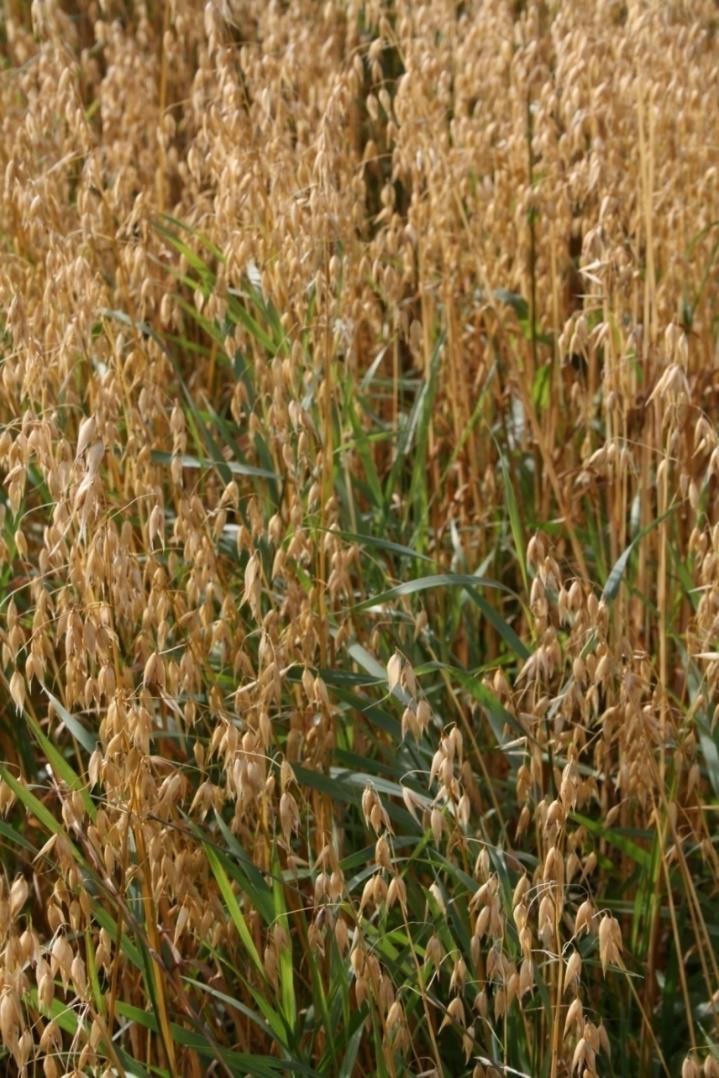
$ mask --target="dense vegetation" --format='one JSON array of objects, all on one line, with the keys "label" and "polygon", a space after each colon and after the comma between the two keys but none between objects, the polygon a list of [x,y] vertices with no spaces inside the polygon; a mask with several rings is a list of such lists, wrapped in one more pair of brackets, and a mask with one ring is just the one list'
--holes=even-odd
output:
[{"label": "dense vegetation", "polygon": [[719,157],[719,20],[713,0],[365,0],[65,0],[7,0],[0,29],[0,644],[0,1069],[9,1075],[376,1075],[719,1076],[719,707]]}]

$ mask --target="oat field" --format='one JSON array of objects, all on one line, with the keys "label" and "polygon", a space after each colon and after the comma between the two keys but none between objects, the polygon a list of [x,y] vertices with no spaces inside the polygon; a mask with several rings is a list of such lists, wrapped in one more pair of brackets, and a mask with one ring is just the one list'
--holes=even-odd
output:
[{"label": "oat field", "polygon": [[156,1078],[327,1076],[719,1078],[719,7],[710,0],[4,0],[0,35],[0,1074]]}]

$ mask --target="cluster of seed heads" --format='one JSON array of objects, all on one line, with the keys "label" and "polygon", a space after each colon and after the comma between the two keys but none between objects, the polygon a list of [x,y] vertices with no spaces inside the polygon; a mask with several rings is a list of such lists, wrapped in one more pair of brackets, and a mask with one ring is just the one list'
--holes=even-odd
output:
[{"label": "cluster of seed heads", "polygon": [[[246,1019],[262,992],[280,1006],[292,962],[304,987],[338,955],[366,1033],[358,1064],[371,1070],[380,1051],[388,1073],[440,1073],[446,1043],[474,1076],[505,1074],[499,1048],[513,1019],[532,1035],[545,1072],[594,1078],[618,1050],[602,1012],[606,983],[622,983],[642,1021],[641,1066],[658,1055],[658,968],[671,945],[698,965],[696,1000],[679,974],[688,1038],[681,1076],[716,1078],[719,969],[693,874],[719,879],[715,829],[701,753],[716,735],[719,676],[719,479],[717,311],[716,12],[711,0],[547,5],[539,0],[357,0],[93,2],[7,4],[0,50],[0,420],[3,728],[0,817],[25,837],[0,873],[0,1042],[20,1075],[125,1074],[123,1055],[197,1078],[208,1063],[191,1049],[191,1029],[245,1053],[275,1051],[265,1023]],[[520,596],[511,630],[526,650],[511,668],[490,617],[477,630],[485,663],[472,692],[416,671],[404,653],[419,645],[434,663],[442,607],[414,595],[369,607],[362,534],[372,526],[366,502],[375,473],[385,481],[417,430],[404,398],[405,382],[434,387],[426,439],[426,550],[439,572],[498,564]],[[654,916],[641,969],[633,962],[608,863],[630,877],[631,855],[609,845],[612,830],[659,835],[667,917]],[[336,752],[368,753],[379,743],[390,754],[419,745],[425,764],[394,787],[364,779],[348,814],[331,795]],[[384,675],[399,734],[366,732],[372,714],[350,709],[337,671],[357,677],[359,653]],[[212,851],[232,840],[286,903],[270,922]],[[498,445],[534,487],[533,536],[502,525],[513,477],[499,468]],[[369,854],[359,875],[344,868],[349,827],[362,828]],[[396,819],[409,820],[433,851],[433,866],[410,855]],[[412,984],[397,981],[395,931],[407,952]],[[34,737],[48,757],[35,775],[21,746]],[[459,627],[448,644],[460,664],[475,643]],[[675,905],[680,890],[692,941],[680,947]],[[600,519],[607,531],[601,561],[586,550]],[[145,942],[146,970],[135,963],[130,930]],[[408,508],[394,493],[387,512],[402,521]],[[326,1028],[311,1047],[319,1062],[329,1042]],[[379,386],[365,415],[354,401]],[[634,587],[622,586],[631,553]]]}]

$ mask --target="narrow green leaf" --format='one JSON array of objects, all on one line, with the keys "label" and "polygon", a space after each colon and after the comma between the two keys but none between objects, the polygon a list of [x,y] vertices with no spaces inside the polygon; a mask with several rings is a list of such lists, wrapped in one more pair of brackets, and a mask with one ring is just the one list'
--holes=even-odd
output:
[{"label": "narrow green leaf", "polygon": [[276,857],[273,863],[273,895],[276,921],[284,928],[289,944],[280,948],[279,953],[279,973],[282,1010],[284,1018],[290,1030],[294,1030],[297,1022],[297,1012],[294,982],[293,953],[291,941],[292,935],[285,901],[284,890],[279,862]]},{"label": "narrow green leaf", "polygon": [[[96,901],[93,905],[93,918],[101,928],[105,929],[116,944],[118,940],[118,927],[116,922],[107,910]],[[140,950],[124,931],[120,939],[120,947],[123,953],[134,967],[141,972],[145,969]]]},{"label": "narrow green leaf", "polygon": [[412,421],[408,446],[411,442],[412,430],[412,422],[416,427],[416,442],[413,456],[409,498],[405,500],[405,509],[408,514],[411,506],[415,524],[414,535],[422,543],[425,539],[429,508],[427,488],[427,463],[430,430],[438,388],[442,353],[446,335],[442,331],[437,337],[430,362],[429,376],[418,398],[417,419]]},{"label": "narrow green leaf", "polygon": [[[185,454],[180,457],[183,468],[199,470],[214,468],[225,468],[232,474],[271,479],[278,479],[277,473],[267,469],[232,460],[200,458],[191,455]],[[151,455],[156,462],[169,464],[173,459],[173,454],[164,451],[154,450]]]},{"label": "narrow green leaf", "polygon": [[191,237],[193,241],[199,242],[209,253],[221,263],[226,261],[223,251],[214,243],[200,230],[196,227],[166,212],[158,215],[153,222],[153,226],[160,222],[160,227],[168,228],[163,222],[169,222],[170,225]]},{"label": "narrow green leaf", "polygon": [[715,797],[719,799],[719,748],[715,737],[712,732],[710,724],[706,717],[702,714],[697,714],[695,720],[698,733],[700,746],[709,778]]},{"label": "narrow green leaf", "polygon": [[88,790],[87,784],[82,781],[68,762],[44,733],[36,719],[30,714],[26,712],[25,717],[34,734],[58,778],[62,779],[70,789],[78,792],[82,799],[84,807],[92,820],[96,818],[96,809]]},{"label": "narrow green leaf", "polygon": [[634,537],[616,561],[605,583],[601,597],[604,602],[611,603],[618,593],[622,581],[625,574],[629,559],[636,545],[655,528],[675,512],[677,505],[672,505],[658,518],[652,522]]},{"label": "narrow green leaf", "polygon": [[264,965],[256,948],[246,921],[243,915],[220,857],[210,845],[204,842],[203,846],[208,861],[219,887],[228,912],[248,954],[264,981],[267,977]]},{"label": "narrow green leaf", "polygon": [[[218,345],[222,348],[225,340],[225,336],[220,327],[213,321],[202,315],[197,309],[193,303],[189,303],[178,295],[174,295],[174,301],[178,307],[182,310],[199,325],[204,332]],[[229,357],[226,357],[226,362],[229,362]]]},{"label": "narrow green leaf", "polygon": [[222,1003],[244,1015],[257,1026],[267,1036],[274,1038],[274,1032],[269,1025],[261,1016],[238,1000],[219,990],[210,985],[194,979],[186,975],[182,980],[192,985],[204,993],[211,995]]},{"label": "narrow green leaf", "polygon": [[338,1078],[352,1078],[364,1030],[364,1020],[359,1022],[348,1042],[346,1050],[338,1072]]},{"label": "narrow green leaf", "polygon": [[[260,914],[267,925],[273,924],[274,916],[274,903],[271,889],[246,852],[219,813],[215,809],[215,818],[227,846],[226,867],[240,887],[245,891],[253,906]],[[198,838],[200,833],[197,828]]]},{"label": "narrow green leaf", "polygon": [[[314,1072],[298,1061],[274,1059],[268,1056],[253,1055],[234,1052],[216,1044],[210,1039],[202,1034],[185,1029],[175,1023],[171,1023],[172,1038],[175,1043],[195,1050],[207,1057],[220,1059],[237,1074],[250,1074],[259,1078],[272,1078],[276,1075],[289,1072],[310,1075]],[[158,1032],[157,1021],[154,1015],[123,1001],[117,1001],[117,1013],[154,1033]]]},{"label": "narrow green leaf", "polygon": [[0,764],[0,776],[13,791],[18,799],[30,813],[34,815],[46,830],[65,839],[77,860],[81,862],[81,857],[77,848],[71,840],[63,826],[32,792],[19,782],[4,765]]},{"label": "narrow green leaf", "polygon": [[432,558],[411,547],[397,543],[384,538],[362,533],[342,530],[344,531],[333,531],[332,534],[337,534],[351,542],[356,542],[364,546],[371,546],[381,550],[416,559],[431,562]]},{"label": "narrow green leaf", "polygon": [[[503,725],[509,726],[518,736],[531,742],[535,740],[528,732],[520,722],[517,717],[505,708],[491,691],[477,677],[470,673],[448,665],[447,670],[450,677],[459,682],[467,692],[477,700],[485,709],[495,737],[499,746],[504,749],[506,740],[502,729]],[[512,769],[516,770],[519,765],[517,758],[517,753],[507,753]]]},{"label": "narrow green leaf", "polygon": [[524,553],[525,549],[524,535],[517,501],[513,484],[510,476],[506,459],[503,455],[500,461],[502,478],[505,495],[505,499],[514,546],[516,559],[519,566],[525,593],[529,592],[529,586]]},{"label": "narrow green leaf", "polygon": [[33,855],[37,853],[36,848],[29,842],[11,825],[0,820],[0,836],[3,836],[6,840]]},{"label": "narrow green leaf", "polygon": [[57,716],[80,745],[91,755],[97,746],[97,739],[95,735],[87,730],[64,706],[56,696],[45,686],[40,686],[50,701]]},{"label": "narrow green leaf", "polygon": [[273,340],[272,336],[266,332],[249,312],[241,301],[246,298],[240,290],[228,289],[230,300],[228,306],[228,316],[233,322],[241,324],[247,331],[270,356],[276,355],[279,349],[279,344]]},{"label": "narrow green leaf", "polygon": [[215,276],[209,267],[195,251],[163,224],[155,219],[153,226],[156,232],[160,235],[179,253],[183,256],[188,265],[194,269],[201,277],[214,280]]},{"label": "narrow green leaf", "polygon": [[517,293],[504,288],[497,288],[494,292],[494,297],[501,302],[506,304],[515,311],[520,322],[529,320],[529,307],[527,302],[524,297]]},{"label": "narrow green leaf", "polygon": [[530,651],[517,635],[510,625],[501,616],[482,595],[470,589],[469,594],[471,601],[475,603],[499,635],[516,655],[525,660],[529,657]]},{"label": "narrow green leaf", "polygon": [[609,844],[615,847],[643,868],[650,867],[652,860],[652,854],[640,846],[618,830],[604,825],[601,821],[596,821],[577,812],[572,812],[571,816],[591,833],[603,839]]},{"label": "narrow green leaf", "polygon": [[408,581],[368,598],[352,607],[349,612],[355,613],[390,602],[396,598],[440,587],[460,587],[468,589],[479,589],[486,587],[497,589],[512,594],[510,590],[500,583],[487,578],[468,575],[445,573],[427,576]]}]

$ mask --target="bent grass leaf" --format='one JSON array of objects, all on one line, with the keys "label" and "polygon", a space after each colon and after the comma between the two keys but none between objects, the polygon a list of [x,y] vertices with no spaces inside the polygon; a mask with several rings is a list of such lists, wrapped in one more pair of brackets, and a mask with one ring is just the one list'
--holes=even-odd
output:
[{"label": "bent grass leaf", "polygon": [[244,1015],[260,1029],[264,1035],[274,1038],[274,1032],[270,1026],[259,1014],[248,1007],[239,1000],[234,998],[214,987],[185,975],[182,980],[204,993],[211,995],[225,1005]]},{"label": "bent grass leaf", "polygon": [[[311,1074],[312,1072],[302,1064],[294,1061],[274,1059],[268,1056],[252,1055],[236,1052],[215,1044],[214,1040],[202,1034],[188,1030],[175,1023],[171,1023],[172,1041],[181,1046],[192,1048],[205,1057],[217,1059],[230,1068],[232,1073],[256,1075],[260,1078],[270,1078],[283,1073]],[[118,1013],[149,1031],[158,1033],[158,1025],[155,1016],[125,1001],[118,1001],[117,1006]]]},{"label": "bent grass leaf", "polygon": [[[218,468],[225,469],[232,474],[277,480],[278,476],[275,472],[268,469],[218,457],[217,459],[201,458],[186,454],[179,457],[184,468],[199,470]],[[164,451],[154,450],[151,457],[159,463],[170,464],[173,459],[173,454]]]},{"label": "bent grass leaf", "polygon": [[264,965],[257,950],[248,926],[240,907],[220,857],[212,847],[205,842],[204,848],[207,859],[221,892],[225,905],[233,923],[254,966],[264,981],[267,977]]},{"label": "bent grass leaf", "polygon": [[649,867],[652,861],[652,854],[617,829],[604,825],[601,821],[597,821],[577,812],[572,812],[572,818],[587,829],[591,833],[597,835],[626,855],[633,861],[644,868]]},{"label": "bent grass leaf", "polygon": [[84,727],[75,716],[70,713],[56,696],[46,687],[46,686],[40,685],[43,691],[50,701],[56,715],[82,747],[91,755],[97,746],[97,739],[95,735]]},{"label": "bent grass leaf", "polygon": [[55,817],[31,791],[18,781],[6,767],[0,763],[0,776],[14,793],[17,798],[49,833],[63,837],[78,862],[83,861],[80,852],[70,838],[66,830]]},{"label": "bent grass leaf", "polygon": [[443,587],[459,587],[467,589],[480,589],[486,587],[497,589],[512,595],[512,591],[504,585],[488,578],[459,574],[444,573],[422,577],[408,581],[374,595],[351,607],[349,612],[356,614],[362,611],[381,606],[397,598],[425,591]]},{"label": "bent grass leaf", "polygon": [[64,781],[70,789],[80,793],[85,809],[92,820],[96,818],[96,809],[88,790],[88,784],[83,782],[68,762],[44,733],[36,719],[30,714],[26,712],[25,717],[37,740],[51,764],[56,776]]},{"label": "bent grass leaf", "polygon": [[667,519],[676,511],[678,505],[674,504],[659,517],[651,523],[635,536],[615,562],[605,583],[601,597],[604,602],[611,603],[616,597],[625,574],[630,557],[633,551],[642,539]]}]

